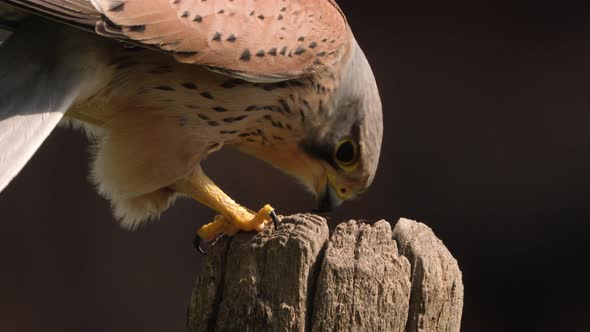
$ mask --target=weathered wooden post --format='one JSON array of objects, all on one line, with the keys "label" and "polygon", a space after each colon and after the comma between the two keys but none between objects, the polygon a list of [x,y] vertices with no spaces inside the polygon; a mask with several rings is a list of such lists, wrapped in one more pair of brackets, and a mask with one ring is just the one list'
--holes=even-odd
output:
[{"label": "weathered wooden post", "polygon": [[309,214],[299,214],[282,218],[278,230],[270,229],[258,234],[239,234],[232,238],[224,238],[210,248],[203,268],[196,282],[188,315],[188,328],[189,332],[206,331],[390,331],[459,332],[463,302],[463,287],[461,274],[457,262],[442,243],[426,225],[401,218],[392,231],[389,222],[380,221],[371,225],[355,221],[339,224],[331,237],[325,218]]}]

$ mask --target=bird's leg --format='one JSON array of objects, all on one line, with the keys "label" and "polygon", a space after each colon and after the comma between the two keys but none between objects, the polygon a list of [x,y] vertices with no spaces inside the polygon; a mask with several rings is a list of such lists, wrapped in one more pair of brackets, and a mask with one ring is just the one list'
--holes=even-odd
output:
[{"label": "bird's leg", "polygon": [[222,215],[217,216],[214,221],[200,228],[197,233],[204,240],[209,241],[215,239],[219,234],[224,233],[229,235],[233,235],[241,230],[246,231],[259,231],[263,230],[267,222],[272,220],[271,213],[274,211],[270,205],[266,205],[256,213],[238,204],[221,190],[213,181],[206,176],[199,165],[195,170],[188,178],[177,181],[175,187],[177,192],[187,195],[218,212]]}]

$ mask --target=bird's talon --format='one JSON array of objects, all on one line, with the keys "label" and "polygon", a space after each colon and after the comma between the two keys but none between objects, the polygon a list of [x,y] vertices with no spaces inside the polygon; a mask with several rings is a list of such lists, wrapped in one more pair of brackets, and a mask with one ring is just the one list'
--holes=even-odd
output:
[{"label": "bird's talon", "polygon": [[212,241],[218,238],[220,234],[234,235],[237,231],[236,227],[229,223],[225,217],[221,215],[216,215],[214,221],[203,226],[196,232],[199,238],[205,241]]},{"label": "bird's talon", "polygon": [[[226,233],[221,233],[217,235],[213,241],[208,241],[204,240],[197,235],[194,237],[193,244],[196,249],[202,254],[205,255],[208,253],[208,249],[212,246],[216,244],[221,238],[223,238]],[[208,243],[208,244],[205,249],[204,247],[203,249],[203,244],[205,244]]]},{"label": "bird's talon", "polygon": [[194,238],[193,236],[193,247],[203,254],[206,254],[206,251],[203,250],[201,246],[201,241],[202,241],[199,235],[198,234],[195,234]]},{"label": "bird's talon", "polygon": [[266,223],[271,221],[272,220],[273,220],[272,214],[274,213],[274,209],[268,204],[266,204],[263,208],[262,207],[253,219],[252,219],[251,223],[258,224],[256,228],[258,231],[262,231],[266,226]]},{"label": "bird's talon", "polygon": [[[201,241],[200,241],[199,242],[196,246],[197,249],[201,254],[206,255],[207,253],[207,249],[203,249],[201,246]],[[200,237],[199,239],[200,240]]]},{"label": "bird's talon", "polygon": [[270,216],[272,220],[275,227],[275,230],[278,229],[278,221],[279,223],[278,217],[274,209],[270,212]]},{"label": "bird's talon", "polygon": [[278,220],[273,208],[267,204],[257,213],[253,213],[249,212],[242,214],[240,218],[231,219],[222,215],[217,215],[214,220],[214,221],[203,226],[197,231],[198,239],[198,243],[196,237],[194,243],[196,248],[201,252],[207,252],[201,248],[201,242],[216,241],[221,235],[225,234],[232,236],[240,230],[247,231],[262,231],[265,227],[267,222],[273,221],[276,228]]}]

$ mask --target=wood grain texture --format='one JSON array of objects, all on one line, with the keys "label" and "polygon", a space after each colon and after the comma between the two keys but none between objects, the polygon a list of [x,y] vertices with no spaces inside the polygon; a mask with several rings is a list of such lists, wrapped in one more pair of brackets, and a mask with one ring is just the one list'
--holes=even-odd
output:
[{"label": "wood grain texture", "polygon": [[308,324],[308,311],[315,287],[314,283],[319,269],[318,259],[328,239],[329,231],[325,219],[307,214],[284,217],[277,231],[270,229],[258,234],[248,233],[241,233],[231,238],[226,238],[213,245],[207,257],[204,268],[197,280],[189,313],[188,331],[305,331]]},{"label": "wood grain texture", "polygon": [[410,264],[404,257],[399,256],[396,243],[393,239],[390,225],[385,221],[380,221],[373,225],[350,221],[337,227],[328,245],[318,280],[318,288],[314,299],[313,331],[403,331],[407,315],[410,292]]},{"label": "wood grain texture", "polygon": [[338,225],[330,239],[326,221],[321,217],[309,214],[300,214],[282,218],[278,230],[270,229],[258,234],[239,234],[232,238],[223,239],[211,247],[202,271],[196,281],[188,317],[188,330],[192,332],[201,331],[439,331],[459,332],[463,299],[463,286],[457,262],[442,243],[426,225],[401,218],[393,232],[389,223],[382,220],[371,225],[353,220]]},{"label": "wood grain texture", "polygon": [[437,238],[431,229],[424,224],[406,219],[400,219],[394,229],[393,236],[399,246],[400,253],[408,259],[412,267],[412,288],[408,320],[406,328],[406,332],[425,331],[459,331],[460,327],[463,304],[463,291],[462,274],[456,261],[441,240]]}]

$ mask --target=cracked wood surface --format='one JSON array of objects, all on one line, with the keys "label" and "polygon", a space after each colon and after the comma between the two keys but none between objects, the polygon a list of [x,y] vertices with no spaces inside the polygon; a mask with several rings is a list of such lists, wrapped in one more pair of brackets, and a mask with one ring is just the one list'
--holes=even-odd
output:
[{"label": "cracked wood surface", "polygon": [[463,301],[462,277],[457,262],[443,244],[426,225],[405,219],[400,219],[394,229],[384,220],[371,224],[351,220],[337,226],[331,237],[325,218],[310,214],[299,214],[282,218],[277,230],[271,228],[259,234],[241,233],[231,238],[223,238],[211,247],[195,284],[188,315],[187,329],[192,332],[205,331],[431,331],[459,332]]}]

